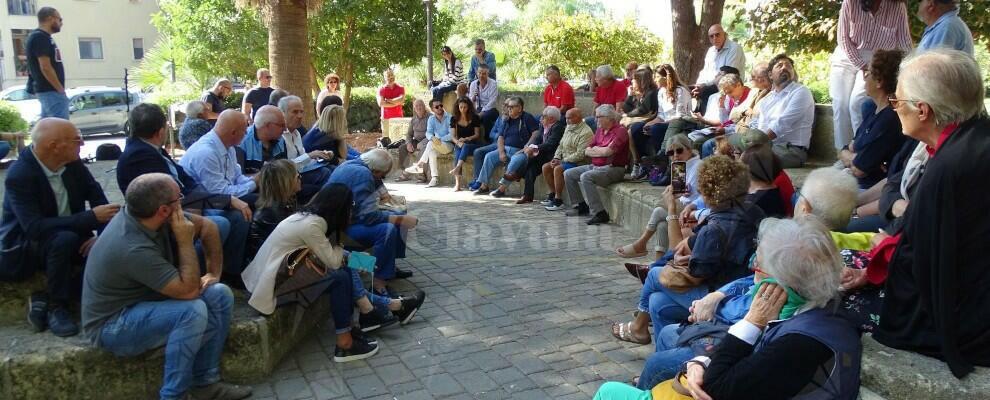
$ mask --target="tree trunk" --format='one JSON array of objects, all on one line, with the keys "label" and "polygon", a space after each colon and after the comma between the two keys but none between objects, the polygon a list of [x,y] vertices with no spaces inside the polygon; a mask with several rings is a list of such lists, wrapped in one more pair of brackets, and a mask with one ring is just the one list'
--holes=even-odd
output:
[{"label": "tree trunk", "polygon": [[671,5],[673,20],[673,35],[674,65],[683,84],[693,84],[704,64],[705,53],[711,45],[706,34],[710,26],[721,22],[725,0],[703,0],[701,22],[697,23],[694,0],[671,0]]},{"label": "tree trunk", "polygon": [[[344,93],[343,104],[345,111],[349,109],[351,98],[351,89],[353,86],[353,63],[349,61],[345,61],[341,67],[340,75],[342,83],[345,84]],[[348,16],[345,20],[346,28],[344,37],[340,49],[340,60],[350,60],[351,42],[355,32],[356,19],[352,16]]]},{"label": "tree trunk", "polygon": [[266,8],[269,13],[269,59],[270,69],[273,76],[273,85],[301,98],[306,112],[303,125],[308,126],[314,124],[315,118],[311,81],[312,74],[309,47],[308,26],[306,22],[307,10],[304,2],[282,0],[275,2]]}]

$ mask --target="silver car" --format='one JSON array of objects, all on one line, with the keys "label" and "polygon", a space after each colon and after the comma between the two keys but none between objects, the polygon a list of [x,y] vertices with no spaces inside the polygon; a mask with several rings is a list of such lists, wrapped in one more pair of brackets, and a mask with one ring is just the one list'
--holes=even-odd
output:
[{"label": "silver car", "polygon": [[102,133],[128,133],[130,129],[128,114],[128,110],[138,105],[141,100],[139,94],[134,92],[127,93],[122,88],[104,87],[80,87],[67,90],[69,101],[70,120],[80,131],[83,136]]}]

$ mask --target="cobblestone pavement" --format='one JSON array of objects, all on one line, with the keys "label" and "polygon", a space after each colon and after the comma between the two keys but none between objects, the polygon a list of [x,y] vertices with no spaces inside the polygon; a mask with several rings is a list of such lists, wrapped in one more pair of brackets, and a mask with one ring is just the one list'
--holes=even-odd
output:
[{"label": "cobblestone pavement", "polygon": [[416,273],[408,282],[426,291],[428,299],[412,323],[375,332],[381,347],[378,355],[366,360],[336,365],[332,360],[334,335],[326,326],[282,362],[270,379],[254,386],[254,398],[287,400],[294,399],[520,399],[589,399],[605,380],[627,381],[639,373],[653,346],[635,346],[615,340],[609,333],[609,321],[630,319],[641,284],[626,274],[613,248],[634,238],[616,225],[589,227],[579,218],[544,211],[538,204],[514,205],[514,200],[472,196],[470,192],[454,193],[450,189],[388,183],[390,188],[410,199],[412,213],[421,217],[420,225],[408,236],[408,255],[399,265]]}]

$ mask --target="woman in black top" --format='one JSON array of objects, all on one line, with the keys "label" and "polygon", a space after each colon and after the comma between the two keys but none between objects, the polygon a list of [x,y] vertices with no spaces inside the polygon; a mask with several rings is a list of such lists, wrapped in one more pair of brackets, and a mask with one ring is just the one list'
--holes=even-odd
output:
[{"label": "woman in black top", "polygon": [[284,159],[269,162],[263,166],[260,172],[259,187],[259,194],[253,219],[250,228],[247,246],[247,263],[252,260],[264,242],[280,222],[295,212],[297,208],[297,199],[296,195],[301,189],[301,177],[292,161]]},{"label": "woman in black top", "polygon": [[[648,67],[643,67],[636,71],[633,77],[634,89],[634,94],[629,97],[634,97],[638,99],[633,107],[629,109],[624,109],[625,114],[622,122],[625,123],[631,140],[636,133],[641,133],[646,123],[656,117],[659,108],[658,91],[659,89],[653,77],[653,71]],[[638,154],[633,145],[632,159],[638,166],[641,156],[650,156],[650,154]],[[641,172],[633,176],[641,175]]]},{"label": "woman in black top", "polygon": [[767,217],[783,218],[787,216],[786,207],[782,199],[779,188],[773,183],[782,170],[782,166],[778,157],[774,154],[769,146],[761,144],[750,146],[740,157],[741,163],[748,165],[750,176],[750,187],[747,200],[761,208]]},{"label": "woman in black top", "polygon": [[461,182],[462,167],[467,157],[473,154],[474,150],[481,145],[481,122],[480,118],[476,112],[472,101],[466,97],[460,97],[456,102],[453,116],[451,119],[451,137],[455,147],[455,152],[456,166],[448,172],[455,177],[455,191],[460,191],[462,187]]}]

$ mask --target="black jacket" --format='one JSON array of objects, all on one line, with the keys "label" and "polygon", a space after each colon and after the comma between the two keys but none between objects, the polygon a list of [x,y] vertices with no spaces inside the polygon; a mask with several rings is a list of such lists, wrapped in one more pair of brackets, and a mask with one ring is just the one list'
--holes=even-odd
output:
[{"label": "black jacket", "polygon": [[133,137],[128,139],[123,152],[117,163],[116,176],[121,193],[125,193],[129,183],[139,176],[148,173],[161,173],[172,175],[169,164],[173,166],[177,174],[177,181],[180,185],[184,197],[183,206],[195,209],[225,209],[229,207],[231,195],[208,193],[192,176],[188,175],[180,165],[173,160],[164,149],[158,148],[138,138]]}]

